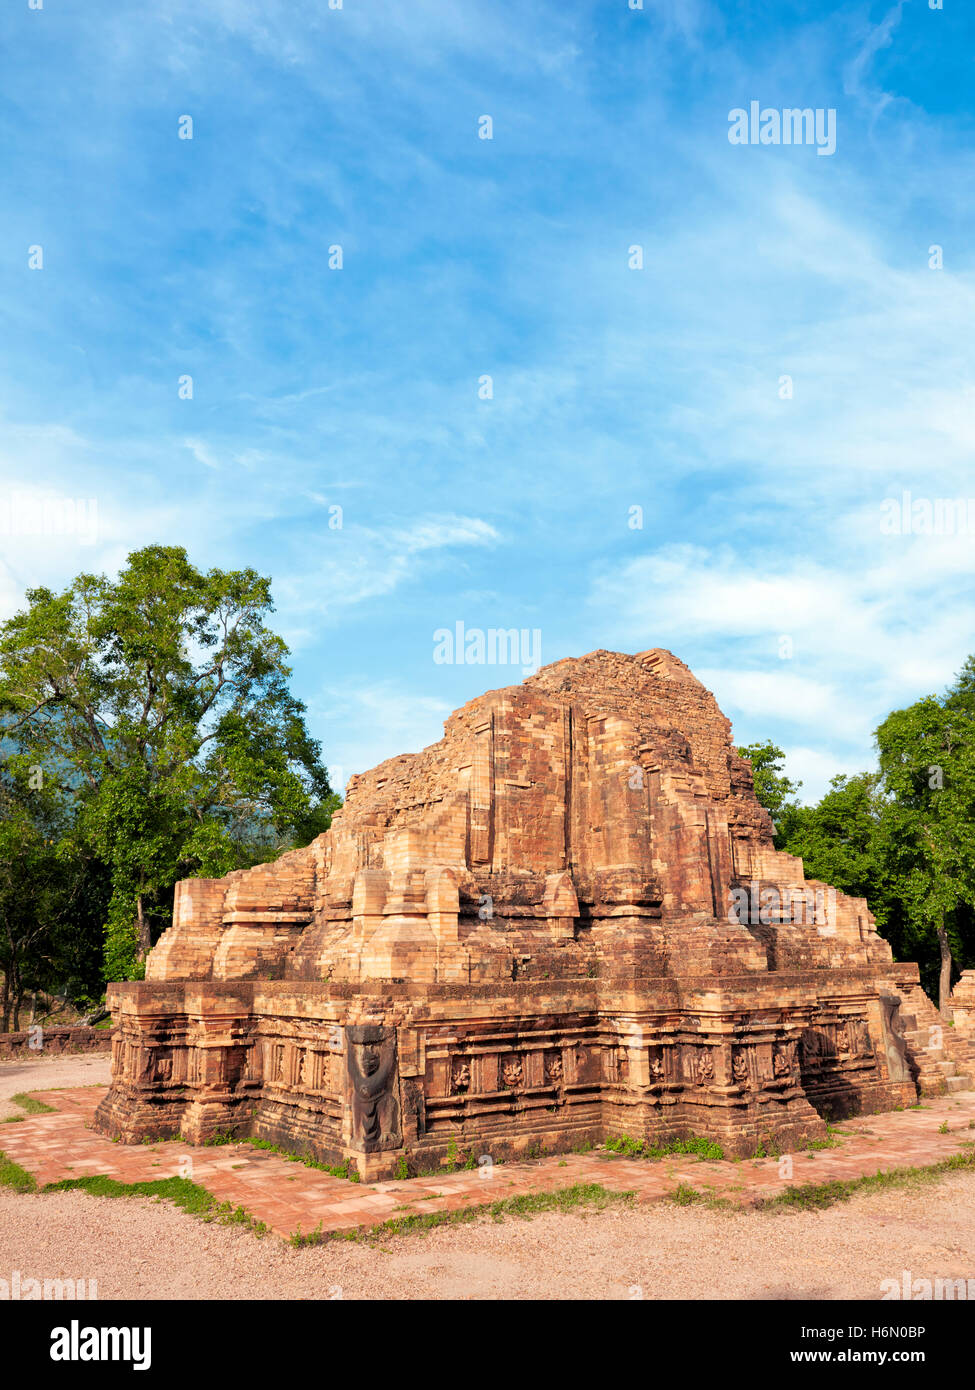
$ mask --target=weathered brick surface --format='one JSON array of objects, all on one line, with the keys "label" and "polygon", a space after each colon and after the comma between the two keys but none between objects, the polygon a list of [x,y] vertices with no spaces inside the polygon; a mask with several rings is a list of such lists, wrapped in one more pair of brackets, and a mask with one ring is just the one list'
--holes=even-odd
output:
[{"label": "weathered brick surface", "polygon": [[331,830],[309,846],[251,871],[179,884],[173,925],[149,957],[146,982],[112,990],[118,1022],[113,1088],[98,1112],[101,1127],[132,1138],[179,1131],[194,1140],[232,1124],[337,1161],[351,1157],[369,1177],[475,1139],[501,1154],[536,1144],[560,1148],[611,1132],[669,1137],[693,1130],[745,1152],[764,1136],[783,1144],[823,1130],[821,1114],[876,1110],[915,1099],[921,1069],[907,1042],[899,1005],[917,985],[916,968],[895,965],[865,903],[804,879],[801,860],[773,849],[771,824],[714,698],[673,654],[658,649],[634,656],[601,651],[546,667],[518,686],[486,693],[449,717],[442,741],[353,778]]},{"label": "weathered brick surface", "polygon": [[32,1059],[52,1053],[72,1053],[109,1051],[111,1039],[108,1029],[83,1026],[74,1027],[42,1026],[39,1031],[28,1031],[0,1033],[0,1058],[16,1058]]},{"label": "weathered brick surface", "polygon": [[951,995],[952,1015],[954,1025],[963,1037],[975,1040],[975,968],[963,972]]}]

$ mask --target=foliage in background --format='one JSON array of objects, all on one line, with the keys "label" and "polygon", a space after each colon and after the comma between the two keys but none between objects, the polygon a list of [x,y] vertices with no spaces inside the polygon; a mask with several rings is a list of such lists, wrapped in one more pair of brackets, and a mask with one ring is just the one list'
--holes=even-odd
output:
[{"label": "foliage in background", "polygon": [[975,658],[969,657],[953,685],[941,696],[929,696],[889,715],[875,732],[880,765],[877,771],[832,778],[829,790],[815,806],[801,806],[787,799],[795,788],[783,774],[783,753],[772,744],[756,744],[738,751],[754,761],[756,793],[776,823],[776,846],[802,858],[807,876],[867,900],[881,933],[889,940],[898,959],[918,959],[925,989],[943,1005],[959,970],[975,965]]},{"label": "foliage in background", "polygon": [[[289,692],[288,647],[265,624],[272,605],[269,582],[252,570],[199,572],[179,547],[150,546],[132,554],[116,580],[84,573],[60,595],[41,587],[27,592],[28,607],[0,627],[0,714],[11,774],[24,782],[29,768],[40,769],[46,794],[58,801],[58,852],[67,859],[91,857],[103,867],[110,890],[103,908],[105,980],[137,978],[151,942],[168,920],[174,883],[187,875],[219,876],[306,842],[326,828],[338,799],[331,791],[318,744],[307,732],[304,705]],[[9,833],[22,834],[26,854],[32,812],[27,809]]]},{"label": "foliage in background", "polygon": [[78,1005],[90,1007],[101,992],[101,930],[110,889],[106,867],[68,835],[63,805],[53,789],[34,786],[8,764],[0,769],[0,1031],[19,1030],[24,999],[37,992],[68,995]]},{"label": "foliage in background", "polygon": [[900,904],[905,927],[932,955],[937,947],[940,1005],[944,1009],[956,957],[970,958],[975,939],[972,929],[975,902],[975,666],[971,658],[944,697],[927,697],[889,716],[876,732],[880,764],[886,794],[883,845],[895,900]]},{"label": "foliage in background", "polygon": [[758,800],[770,813],[776,833],[776,846],[781,848],[778,837],[780,825],[783,819],[796,805],[795,796],[801,786],[802,782],[792,782],[784,773],[785,752],[771,741],[738,746],[737,751],[740,756],[749,760],[751,764],[754,789]]},{"label": "foliage in background", "polygon": [[[307,843],[327,828],[340,798],[330,790],[318,743],[307,732],[304,707],[289,691],[288,648],[265,624],[272,606],[269,582],[251,570],[200,572],[178,547],[151,546],[132,554],[117,580],[83,574],[61,595],[41,587],[27,592],[27,607],[0,628],[0,1024],[17,1026],[25,997],[39,991],[91,1006],[108,980],[139,977],[146,952],[170,919],[174,885],[181,877],[222,875]],[[926,990],[944,995],[959,970],[975,964],[975,657],[969,658],[950,690],[891,713],[876,731],[878,770],[834,778],[818,805],[801,806],[781,748],[768,741],[738,748],[751,762],[756,795],[772,817],[776,846],[803,858],[807,875],[867,900],[898,959],[918,959]]]}]

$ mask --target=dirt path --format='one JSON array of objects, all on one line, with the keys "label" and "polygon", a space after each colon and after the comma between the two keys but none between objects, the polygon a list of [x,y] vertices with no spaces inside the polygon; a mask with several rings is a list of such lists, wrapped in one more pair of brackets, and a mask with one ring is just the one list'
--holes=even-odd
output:
[{"label": "dirt path", "polygon": [[111,1053],[33,1056],[28,1060],[0,1061],[0,1120],[25,1114],[20,1107],[10,1102],[10,1097],[18,1093],[35,1090],[110,1084]]},{"label": "dirt path", "polygon": [[297,1250],[271,1236],[259,1241],[246,1231],[204,1224],[168,1205],[143,1199],[98,1199],[79,1193],[19,1196],[0,1188],[0,1277],[96,1279],[99,1298],[234,1299],[648,1299],[879,1299],[884,1279],[958,1277],[975,1280],[975,1175],[963,1172],[927,1188],[862,1197],[819,1213],[730,1213],[660,1204],[631,1211],[490,1221],[390,1239],[384,1249],[344,1242]]},{"label": "dirt path", "polygon": [[[271,1235],[260,1241],[247,1231],[202,1223],[168,1204],[139,1199],[98,1199],[82,1193],[19,1195],[0,1187],[0,1277],[95,1279],[99,1298],[231,1299],[349,1299],[782,1299],[881,1298],[883,1279],[965,1278],[975,1294],[975,1172],[961,1172],[916,1190],[893,1190],[814,1212],[719,1211],[660,1202],[631,1209],[486,1221],[389,1239],[383,1248],[343,1241],[298,1250]],[[107,1084],[109,1057],[81,1055],[0,1064],[0,1106],[18,1091]],[[0,1126],[0,1150],[5,1135],[19,1126]]]}]

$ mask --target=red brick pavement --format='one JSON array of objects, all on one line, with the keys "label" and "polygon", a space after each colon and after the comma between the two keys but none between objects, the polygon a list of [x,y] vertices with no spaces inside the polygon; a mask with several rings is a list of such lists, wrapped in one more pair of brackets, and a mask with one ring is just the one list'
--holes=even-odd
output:
[{"label": "red brick pavement", "polygon": [[633,1190],[641,1203],[668,1198],[681,1183],[746,1206],[789,1186],[851,1178],[899,1166],[926,1166],[975,1144],[975,1090],[924,1102],[924,1107],[849,1120],[839,1126],[841,1142],[836,1148],[791,1154],[791,1174],[778,1159],[708,1162],[682,1156],[655,1161],[616,1157],[600,1150],[403,1181],[356,1184],[245,1144],[197,1148],[179,1140],[140,1146],[114,1143],[86,1127],[106,1088],[85,1087],[32,1093],[58,1112],[0,1126],[0,1150],[43,1183],[98,1173],[129,1182],[185,1175],[208,1189],[220,1200],[241,1206],[282,1237],[300,1231],[343,1232],[358,1226],[373,1226],[395,1216],[468,1207],[530,1192],[550,1191],[580,1183],[598,1183],[615,1190]]}]

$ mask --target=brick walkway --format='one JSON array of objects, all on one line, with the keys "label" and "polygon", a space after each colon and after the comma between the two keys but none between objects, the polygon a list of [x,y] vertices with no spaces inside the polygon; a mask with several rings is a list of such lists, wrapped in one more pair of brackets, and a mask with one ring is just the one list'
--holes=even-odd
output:
[{"label": "brick walkway", "polygon": [[615,1190],[633,1190],[641,1203],[671,1197],[680,1182],[746,1206],[798,1184],[852,1178],[899,1166],[925,1166],[957,1153],[975,1141],[975,1090],[924,1102],[924,1108],[853,1119],[841,1124],[839,1147],[792,1155],[792,1176],[782,1176],[778,1159],[707,1162],[681,1156],[657,1161],[620,1158],[601,1152],[495,1165],[485,1170],[370,1184],[355,1184],[244,1144],[196,1148],[181,1141],[142,1145],[117,1144],[85,1128],[106,1088],[88,1087],[31,1093],[59,1112],[0,1126],[0,1151],[34,1175],[39,1185],[69,1177],[103,1174],[127,1182],[182,1176],[194,1179],[221,1200],[242,1206],[282,1237],[300,1231],[339,1232],[409,1214],[457,1209],[531,1192],[550,1191],[580,1183],[598,1183]]}]

